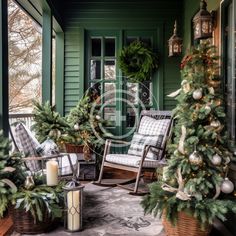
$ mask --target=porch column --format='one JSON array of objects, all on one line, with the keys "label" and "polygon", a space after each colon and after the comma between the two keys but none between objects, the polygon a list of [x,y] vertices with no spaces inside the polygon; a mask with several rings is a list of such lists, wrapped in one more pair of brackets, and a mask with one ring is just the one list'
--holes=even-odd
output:
[{"label": "porch column", "polygon": [[42,102],[49,101],[51,105],[52,101],[52,16],[51,9],[48,8],[43,10],[43,14],[42,39]]},{"label": "porch column", "polygon": [[4,133],[5,136],[8,137],[8,123],[9,113],[8,115],[9,110],[8,105],[9,101],[8,96],[8,86],[9,88],[8,81],[8,5],[7,0],[0,0],[0,129],[3,129]]}]

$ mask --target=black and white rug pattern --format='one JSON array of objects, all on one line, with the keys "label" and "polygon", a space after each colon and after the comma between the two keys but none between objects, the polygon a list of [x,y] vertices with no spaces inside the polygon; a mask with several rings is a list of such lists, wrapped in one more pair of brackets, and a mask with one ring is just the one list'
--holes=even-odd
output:
[{"label": "black and white rug pattern", "polygon": [[140,235],[145,236],[159,236],[164,235],[162,232],[163,228],[161,222],[161,220],[150,215],[144,215],[143,210],[140,204],[142,197],[129,195],[127,191],[123,189],[119,188],[107,188],[99,187],[91,184],[87,184],[85,188],[84,193],[84,200],[85,204],[84,209],[84,231],[80,232],[80,236],[127,236],[136,236]]}]

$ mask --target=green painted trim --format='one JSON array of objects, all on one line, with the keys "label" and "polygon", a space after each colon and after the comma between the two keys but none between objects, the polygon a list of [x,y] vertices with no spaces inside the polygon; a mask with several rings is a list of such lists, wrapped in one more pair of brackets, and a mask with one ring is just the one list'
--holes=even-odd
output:
[{"label": "green painted trim", "polygon": [[8,74],[8,1],[6,0],[0,0],[0,129],[3,129],[4,133],[5,136],[8,137],[8,132],[9,128],[8,125],[9,113],[8,115],[9,110],[8,105],[9,101],[8,96],[8,91],[9,87],[8,82],[9,79]]},{"label": "green painted trim", "polygon": [[42,100],[43,102],[48,101],[52,102],[52,15],[50,10],[44,10],[43,13],[42,40]]},{"label": "green painted trim", "polygon": [[55,70],[56,75],[55,88],[56,91],[55,92],[56,110],[62,115],[64,115],[64,33],[56,33],[56,59],[55,57],[56,63],[56,72]]},{"label": "green painted trim", "polygon": [[80,68],[79,75],[80,75],[78,79],[79,79],[79,98],[83,98],[82,97],[84,93],[86,88],[85,83],[85,45],[85,32],[84,28],[80,28],[78,29],[79,33],[79,43],[80,47],[79,54],[79,62]]}]

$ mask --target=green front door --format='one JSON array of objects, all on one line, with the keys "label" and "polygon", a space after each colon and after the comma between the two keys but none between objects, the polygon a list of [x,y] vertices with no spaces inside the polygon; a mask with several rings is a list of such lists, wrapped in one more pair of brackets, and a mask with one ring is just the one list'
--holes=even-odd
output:
[{"label": "green front door", "polygon": [[157,107],[156,96],[152,91],[156,91],[157,84],[152,82],[152,78],[147,82],[141,84],[135,83],[129,83],[122,74],[117,64],[117,57],[124,44],[128,45],[135,40],[140,40],[152,47],[155,51],[157,42],[157,34],[155,30],[131,31],[133,30],[122,31],[108,30],[110,31],[101,30],[97,31],[87,31],[86,38],[86,59],[87,57],[86,70],[87,88],[91,88],[95,89],[100,98],[97,105],[98,106],[103,117],[104,118],[109,121],[109,127],[106,128],[115,135],[116,138],[123,139],[129,139],[135,129],[139,116],[141,110]]}]

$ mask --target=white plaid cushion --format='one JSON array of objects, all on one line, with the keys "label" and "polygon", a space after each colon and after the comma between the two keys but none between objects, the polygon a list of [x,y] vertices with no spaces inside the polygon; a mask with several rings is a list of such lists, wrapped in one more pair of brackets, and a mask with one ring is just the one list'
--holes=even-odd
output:
[{"label": "white plaid cushion", "polygon": [[[106,155],[106,161],[113,163],[119,164],[127,166],[135,167],[139,167],[141,158],[140,156],[137,156],[125,154],[110,154]],[[143,163],[143,167],[146,168],[156,168],[161,165],[165,165],[166,164],[164,160],[158,161],[160,160],[157,160],[145,159]]]},{"label": "white plaid cushion", "polygon": [[[40,144],[36,139],[31,132],[24,124],[20,123],[16,125],[15,132],[15,140],[20,152],[25,153],[23,154],[27,157],[32,156],[39,156],[36,151],[36,149]],[[31,160],[33,161],[28,161],[26,162],[26,166],[32,171],[37,171],[41,169],[41,166],[39,162],[37,161],[35,161]]]},{"label": "white plaid cushion", "polygon": [[164,135],[166,132],[170,124],[170,119],[160,119],[158,120],[148,116],[143,116],[140,122],[139,128],[138,131],[139,134],[148,135],[160,135],[160,134]]},{"label": "white plaid cushion", "polygon": [[[134,133],[131,143],[130,148],[129,146],[128,154],[138,156],[142,156],[142,154],[144,150],[145,145],[149,145],[157,147],[161,147],[163,139],[163,135],[143,135],[138,133]],[[149,158],[154,160],[158,159],[159,150],[158,149],[150,148],[147,154],[146,158]]]}]

